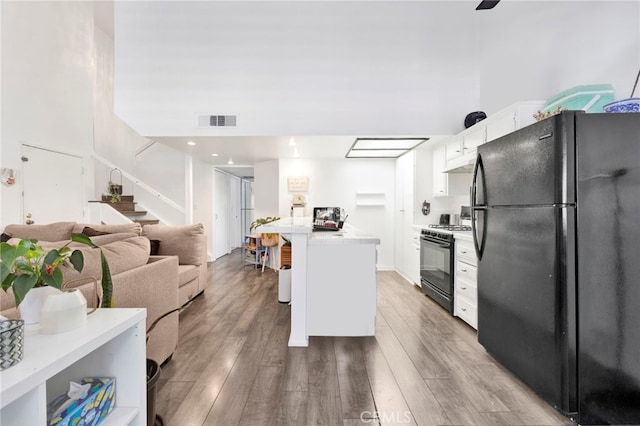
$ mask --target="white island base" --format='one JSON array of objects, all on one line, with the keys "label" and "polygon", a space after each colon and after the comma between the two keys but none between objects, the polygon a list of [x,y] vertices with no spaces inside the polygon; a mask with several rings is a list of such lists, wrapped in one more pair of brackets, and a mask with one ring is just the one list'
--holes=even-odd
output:
[{"label": "white island base", "polygon": [[316,240],[311,239],[309,243],[308,252],[309,261],[307,267],[307,336],[375,336],[376,294],[376,246],[372,244],[315,244]]},{"label": "white island base", "polygon": [[257,228],[257,232],[277,232],[291,235],[292,247],[291,331],[288,346],[308,346],[308,336],[375,336],[376,292],[376,247],[380,242],[378,238],[362,235],[350,228],[336,232],[312,232],[311,218],[286,218]]}]

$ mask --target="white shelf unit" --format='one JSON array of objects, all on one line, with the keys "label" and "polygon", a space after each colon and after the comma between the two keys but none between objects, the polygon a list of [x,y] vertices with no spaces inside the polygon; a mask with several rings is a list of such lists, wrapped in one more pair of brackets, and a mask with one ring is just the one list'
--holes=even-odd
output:
[{"label": "white shelf unit", "polygon": [[386,194],[383,192],[362,192],[358,191],[360,192],[356,192],[356,206],[386,206]]},{"label": "white shelf unit", "polygon": [[115,377],[116,394],[115,408],[102,424],[109,425],[146,425],[146,352],[145,343],[146,327],[145,323],[146,309],[125,309],[115,308],[98,310],[89,316],[87,325],[78,329],[51,335],[39,335],[39,324],[25,327],[23,360],[0,373],[0,424],[16,426],[46,425],[47,402],[68,391],[69,381],[77,381],[85,377]]}]

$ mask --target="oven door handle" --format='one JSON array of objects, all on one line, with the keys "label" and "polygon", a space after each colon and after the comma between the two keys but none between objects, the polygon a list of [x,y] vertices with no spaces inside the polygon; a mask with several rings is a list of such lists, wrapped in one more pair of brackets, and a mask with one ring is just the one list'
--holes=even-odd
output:
[{"label": "oven door handle", "polygon": [[421,241],[427,244],[442,248],[448,249],[452,248],[450,244],[440,244],[435,242],[421,237]]}]

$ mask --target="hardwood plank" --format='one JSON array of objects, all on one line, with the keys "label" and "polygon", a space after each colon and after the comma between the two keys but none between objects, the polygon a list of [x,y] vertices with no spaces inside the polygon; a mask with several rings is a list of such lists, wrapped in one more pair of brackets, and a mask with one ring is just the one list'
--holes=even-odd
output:
[{"label": "hardwood plank", "polygon": [[307,409],[307,414],[306,425],[323,425],[334,426],[342,423],[343,421],[339,387],[338,385],[337,376],[331,376],[322,375],[318,376],[309,376],[309,385]]},{"label": "hardwood plank", "polygon": [[158,382],[156,390],[156,414],[160,416],[165,420],[170,419],[173,414],[177,411],[179,407],[188,397],[188,395],[195,382],[169,381],[162,379],[162,373]]},{"label": "hardwood plank", "polygon": [[208,362],[205,368],[201,371],[201,375],[191,388],[187,396],[175,412],[167,412],[165,418],[165,424],[170,425],[181,425],[190,424],[199,425],[203,423],[215,401],[229,374],[233,365],[234,360],[236,359],[245,343],[245,338],[230,337],[225,339],[218,352],[209,358]]},{"label": "hardwood plank", "polygon": [[284,374],[283,387],[284,391],[308,391],[308,371],[307,348],[292,347],[287,349],[287,360]]},{"label": "hardwood plank", "polygon": [[276,426],[298,426],[306,424],[307,416],[308,392],[297,392],[281,391],[279,397],[276,416],[272,420],[271,425]]},{"label": "hardwood plank", "polygon": [[275,322],[274,328],[265,348],[263,356],[261,360],[261,365],[266,366],[285,367],[287,363],[288,343],[290,332],[290,306],[281,304]]},{"label": "hardwood plank", "polygon": [[402,347],[384,318],[379,317],[376,326],[376,338],[402,392],[416,422],[421,425],[443,425],[450,424],[442,408],[422,379],[419,373]]},{"label": "hardwood plank", "polygon": [[390,425],[395,423],[399,423],[407,425],[416,425],[415,421],[400,389],[396,381],[392,371],[376,339],[374,338],[367,338],[364,347],[364,351],[366,367],[368,377],[376,407],[376,413],[384,419],[380,423],[383,425]]},{"label": "hardwood plank", "polygon": [[420,340],[413,330],[398,313],[388,302],[381,302],[379,305],[379,310],[391,328],[396,331],[395,335],[418,371],[422,378],[445,378],[451,375],[449,366],[437,356],[433,354],[431,348],[439,346],[443,343],[441,338],[435,337],[431,338],[428,344]]},{"label": "hardwood plank", "polygon": [[371,391],[371,386],[368,377],[363,347],[366,338],[351,338],[341,337],[336,339],[334,344],[337,368],[337,375],[342,407],[342,417],[345,419],[360,419],[364,412],[369,413],[377,412]]},{"label": "hardwood plank", "polygon": [[308,351],[308,361],[309,375],[319,376],[320,375],[337,375],[337,369],[334,345],[334,338],[328,337],[321,337],[310,337]]},{"label": "hardwood plank", "polygon": [[278,303],[264,299],[262,307],[258,310],[261,314],[260,321],[256,320],[236,361],[204,423],[205,425],[238,424],[242,416],[244,407],[247,400],[254,380],[260,369],[260,360],[269,337],[274,326],[277,313]]},{"label": "hardwood plank", "polygon": [[253,383],[245,406],[242,412],[242,416],[239,424],[246,426],[254,426],[269,425],[274,417],[278,415],[278,406],[279,394],[282,383],[284,367],[277,367],[263,366],[259,371]]}]

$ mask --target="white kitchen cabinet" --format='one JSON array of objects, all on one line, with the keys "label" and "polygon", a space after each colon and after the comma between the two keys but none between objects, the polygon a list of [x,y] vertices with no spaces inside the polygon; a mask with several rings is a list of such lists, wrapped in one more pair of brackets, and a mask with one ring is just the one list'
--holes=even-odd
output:
[{"label": "white kitchen cabinet", "polygon": [[453,174],[444,172],[447,163],[446,158],[446,152],[449,148],[449,144],[443,144],[434,147],[432,155],[433,163],[433,196],[438,197],[453,196],[468,195],[471,182],[471,173],[459,173]]},{"label": "white kitchen cabinet", "polygon": [[407,267],[408,268],[407,273],[409,280],[415,285],[420,286],[420,236],[422,228],[414,225],[410,228],[412,228],[411,238],[408,250],[407,256],[409,260]]},{"label": "white kitchen cabinet", "polygon": [[520,102],[511,106],[492,115],[490,120],[485,120],[486,134],[486,142],[490,141],[510,133],[516,130],[534,123],[536,121],[533,116],[537,111],[541,109],[544,103],[540,101],[532,101],[528,102]]},{"label": "white kitchen cabinet", "polygon": [[473,242],[466,239],[455,238],[455,262],[454,285],[454,315],[459,317],[469,324],[473,328],[477,329],[477,259],[473,246]]},{"label": "white kitchen cabinet", "polygon": [[514,104],[490,116],[448,139],[445,143],[447,149],[445,170],[450,173],[471,172],[476,158],[477,147],[487,142],[512,132],[535,122],[533,115],[544,105],[544,101],[522,101]]},{"label": "white kitchen cabinet", "polygon": [[457,135],[452,137],[445,143],[446,151],[445,157],[446,159],[446,164],[462,156],[463,154],[463,145],[464,135]]},{"label": "white kitchen cabinet", "polygon": [[145,309],[100,309],[90,315],[86,326],[62,333],[50,335],[39,334],[39,325],[30,325],[25,327],[23,360],[17,364],[0,372],[0,425],[46,425],[46,412],[47,402],[68,391],[70,381],[77,381],[85,377],[115,377],[115,408],[102,424],[107,425],[146,425],[146,390]]},{"label": "white kitchen cabinet", "polygon": [[448,181],[448,175],[443,172],[446,165],[446,145],[441,145],[434,148],[432,156],[433,164],[433,196],[437,197],[442,196],[448,196],[448,189],[447,185]]}]

